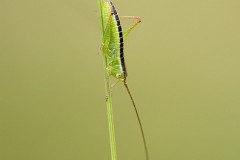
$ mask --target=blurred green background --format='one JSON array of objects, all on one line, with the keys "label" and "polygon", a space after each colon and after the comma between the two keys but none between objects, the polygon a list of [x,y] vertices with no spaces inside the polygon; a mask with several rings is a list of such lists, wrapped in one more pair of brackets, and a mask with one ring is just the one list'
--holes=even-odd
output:
[{"label": "blurred green background", "polygon": [[[240,18],[240,1],[234,0],[208,0],[194,1],[190,0],[152,1],[140,1],[114,0],[115,5],[120,15],[134,15],[142,17],[142,23],[130,34],[125,46],[126,63],[129,75],[128,82],[138,107],[145,130],[151,160],[240,160],[240,154]],[[97,0],[92,1],[74,0],[48,0],[34,1],[28,0],[16,1],[0,0],[0,160],[110,160],[110,154],[104,86],[102,57],[98,55],[100,43],[100,27]],[[117,138],[117,147],[119,160],[145,160],[140,131],[131,102],[123,86],[119,84],[113,89],[113,97],[114,115]],[[122,20],[124,28],[131,25],[134,21],[128,20]]]}]

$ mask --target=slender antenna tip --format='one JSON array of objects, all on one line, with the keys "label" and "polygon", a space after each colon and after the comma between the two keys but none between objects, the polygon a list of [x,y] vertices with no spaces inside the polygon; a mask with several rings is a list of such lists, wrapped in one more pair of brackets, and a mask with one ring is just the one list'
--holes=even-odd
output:
[{"label": "slender antenna tip", "polygon": [[139,113],[138,115],[138,111],[133,98],[130,91],[128,86],[126,82],[126,79],[124,79],[124,85],[131,99],[135,112],[137,117],[141,132],[144,145],[145,152],[146,156],[146,160],[149,160],[148,148],[147,147],[145,136],[142,124],[140,118]]}]

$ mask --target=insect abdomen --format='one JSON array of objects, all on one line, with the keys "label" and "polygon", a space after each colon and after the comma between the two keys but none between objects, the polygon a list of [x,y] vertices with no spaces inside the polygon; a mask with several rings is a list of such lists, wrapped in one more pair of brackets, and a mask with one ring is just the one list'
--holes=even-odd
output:
[{"label": "insect abdomen", "polygon": [[114,44],[116,51],[116,57],[121,65],[121,73],[122,71],[124,75],[124,79],[125,79],[127,75],[125,63],[124,56],[124,46],[123,33],[119,17],[117,12],[111,1],[112,10],[113,14],[112,35],[114,43]]}]

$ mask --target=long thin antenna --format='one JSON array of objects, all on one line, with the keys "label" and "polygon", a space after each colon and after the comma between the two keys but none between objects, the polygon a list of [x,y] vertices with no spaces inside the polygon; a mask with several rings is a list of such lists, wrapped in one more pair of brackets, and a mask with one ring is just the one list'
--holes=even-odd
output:
[{"label": "long thin antenna", "polygon": [[141,131],[142,137],[144,144],[145,152],[146,156],[146,160],[149,160],[149,157],[148,150],[145,137],[143,127],[141,122],[140,117],[138,113],[138,111],[133,98],[130,91],[128,86],[126,82],[126,78],[124,81],[124,85],[130,97],[135,110],[135,114],[136,113],[139,124]]}]

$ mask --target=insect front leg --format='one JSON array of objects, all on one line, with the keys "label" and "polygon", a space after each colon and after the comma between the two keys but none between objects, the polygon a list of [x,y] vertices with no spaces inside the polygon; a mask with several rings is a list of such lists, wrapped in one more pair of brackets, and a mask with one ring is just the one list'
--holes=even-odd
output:
[{"label": "insect front leg", "polygon": [[117,84],[120,82],[120,79],[117,79],[116,81],[111,84],[111,89]]},{"label": "insect front leg", "polygon": [[104,44],[103,42],[99,47],[98,54],[98,55],[102,55]]}]

